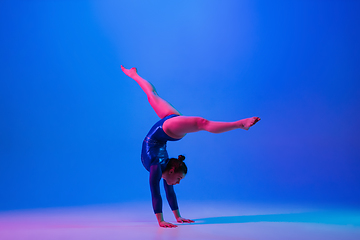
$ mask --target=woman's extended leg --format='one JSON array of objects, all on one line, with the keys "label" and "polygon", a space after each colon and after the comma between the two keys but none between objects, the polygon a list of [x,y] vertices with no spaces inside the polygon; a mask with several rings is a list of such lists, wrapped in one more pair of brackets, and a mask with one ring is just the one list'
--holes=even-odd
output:
[{"label": "woman's extended leg", "polygon": [[233,122],[220,122],[210,121],[200,117],[195,117],[179,116],[177,117],[171,118],[165,121],[163,125],[163,130],[164,128],[165,133],[174,138],[180,138],[184,137],[188,133],[197,132],[203,130],[213,133],[220,133],[237,129],[242,129],[247,130],[261,119],[258,117],[253,117],[240,120]]},{"label": "woman's extended leg", "polygon": [[174,114],[180,115],[180,113],[166,101],[159,97],[153,85],[151,84],[146,80],[140,77],[137,73],[137,72],[136,68],[127,69],[122,66],[121,67],[122,71],[128,76],[135,80],[146,94],[148,98],[148,100],[150,104],[156,113],[160,118],[163,118],[169,115]]},{"label": "woman's extended leg", "polygon": [[[240,120],[233,122],[220,122],[210,121],[200,117],[193,117],[179,116],[167,120],[164,122],[163,127],[164,131],[171,137],[176,138],[182,138],[185,134],[199,131],[203,130],[214,133],[220,133],[237,129],[242,129],[247,130],[257,122],[261,119],[257,117],[253,117]],[[136,68],[127,69],[121,66],[123,72],[128,76],[135,80],[140,86],[146,94],[149,102],[152,107],[160,118],[163,118],[169,115],[174,114],[181,115],[178,111],[167,102],[158,96],[156,90],[149,82],[142,78],[137,74]]]}]

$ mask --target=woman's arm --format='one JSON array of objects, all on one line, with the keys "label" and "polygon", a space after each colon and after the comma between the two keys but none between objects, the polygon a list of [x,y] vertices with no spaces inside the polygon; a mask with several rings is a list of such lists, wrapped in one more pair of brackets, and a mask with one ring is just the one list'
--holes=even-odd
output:
[{"label": "woman's arm", "polygon": [[158,221],[160,227],[170,228],[177,227],[177,226],[171,223],[167,222],[164,221],[162,210],[162,200],[160,192],[160,186],[159,186],[161,178],[162,173],[159,165],[157,164],[155,165],[151,165],[150,168],[150,179],[149,179],[152,198],[152,203],[154,212]]},{"label": "woman's arm", "polygon": [[174,216],[178,223],[192,223],[195,221],[188,219],[182,218],[179,211],[177,200],[173,185],[168,185],[165,180],[164,182],[164,186],[166,194],[167,199],[171,209],[172,209]]},{"label": "woman's arm", "polygon": [[162,197],[161,197],[159,184],[161,177],[161,170],[159,165],[151,165],[150,168],[150,179],[149,177],[150,189],[152,198],[152,202],[154,213],[161,213],[162,211]]},{"label": "woman's arm", "polygon": [[176,195],[174,190],[174,186],[172,185],[168,185],[166,181],[164,180],[163,180],[165,192],[166,192],[166,197],[170,207],[172,211],[177,210],[178,210],[178,205]]}]

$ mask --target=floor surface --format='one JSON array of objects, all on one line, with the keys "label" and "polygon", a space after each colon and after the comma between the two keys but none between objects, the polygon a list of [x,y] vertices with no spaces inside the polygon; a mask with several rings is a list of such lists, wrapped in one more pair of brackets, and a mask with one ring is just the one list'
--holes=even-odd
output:
[{"label": "floor surface", "polygon": [[[181,210],[183,217],[191,218],[197,222],[193,224],[179,224],[178,228],[170,229],[159,228],[149,203],[139,203],[61,208],[24,210],[0,212],[0,240],[41,240],[64,239],[68,240],[95,239],[109,240],[116,239],[142,240],[147,239],[155,240],[178,239],[196,240],[203,239],[211,240],[216,239],[264,239],[268,240],[277,239],[297,239],[356,240],[360,240],[360,212],[352,210],[328,209],[319,209],[290,206],[276,206],[219,202],[205,203],[181,203]],[[170,210],[164,205],[165,221],[175,222]]]}]

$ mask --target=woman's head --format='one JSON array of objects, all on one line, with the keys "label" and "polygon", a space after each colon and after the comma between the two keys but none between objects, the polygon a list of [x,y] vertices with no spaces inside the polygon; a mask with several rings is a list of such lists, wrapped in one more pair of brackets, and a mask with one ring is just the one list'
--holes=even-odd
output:
[{"label": "woman's head", "polygon": [[187,172],[187,167],[185,163],[184,162],[185,158],[183,155],[179,155],[177,159],[175,158],[171,158],[168,163],[162,175],[162,178],[166,180],[167,184],[172,185],[174,185],[179,184],[181,179],[182,179],[186,176]]}]

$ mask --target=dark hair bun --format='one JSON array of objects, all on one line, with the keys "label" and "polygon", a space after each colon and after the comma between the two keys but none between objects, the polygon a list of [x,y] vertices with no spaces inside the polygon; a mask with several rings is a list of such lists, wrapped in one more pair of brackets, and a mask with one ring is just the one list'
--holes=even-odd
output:
[{"label": "dark hair bun", "polygon": [[179,155],[178,158],[178,160],[183,161],[185,160],[185,156],[181,155]]}]

